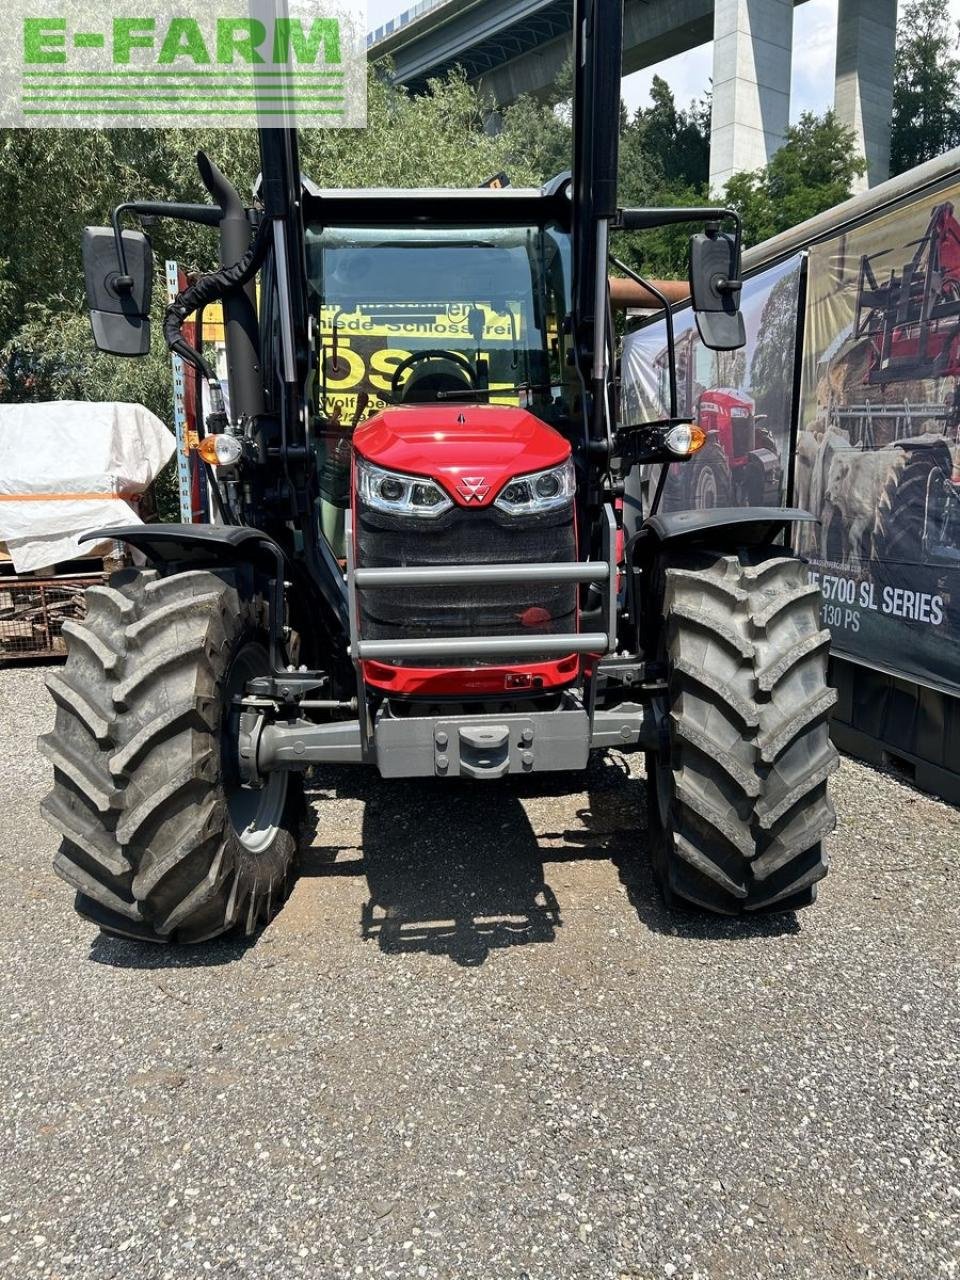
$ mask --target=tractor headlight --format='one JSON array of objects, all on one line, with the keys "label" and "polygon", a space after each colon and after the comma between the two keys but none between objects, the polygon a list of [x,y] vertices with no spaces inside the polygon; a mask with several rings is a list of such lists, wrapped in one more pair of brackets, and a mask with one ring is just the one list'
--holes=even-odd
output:
[{"label": "tractor headlight", "polygon": [[453,502],[432,480],[393,472],[374,466],[358,455],[356,461],[357,488],[360,497],[365,504],[384,513],[432,518],[440,515],[453,506]]},{"label": "tractor headlight", "polygon": [[576,492],[576,480],[573,462],[569,460],[559,467],[516,477],[504,487],[493,504],[510,515],[534,514],[559,508],[567,504]]}]

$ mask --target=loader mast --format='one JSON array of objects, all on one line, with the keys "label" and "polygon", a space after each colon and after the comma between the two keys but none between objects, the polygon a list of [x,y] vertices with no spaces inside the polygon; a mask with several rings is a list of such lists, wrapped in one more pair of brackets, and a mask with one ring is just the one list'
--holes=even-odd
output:
[{"label": "loader mast", "polygon": [[573,209],[572,335],[578,370],[590,389],[587,423],[588,435],[595,446],[609,443],[614,423],[614,406],[610,382],[610,344],[607,264],[610,227],[617,215],[617,187],[623,12],[622,0],[574,0]]},{"label": "loader mast", "polygon": [[262,128],[259,134],[261,158],[263,215],[272,225],[275,300],[278,330],[278,346],[275,372],[281,401],[275,408],[280,416],[282,461],[287,468],[293,459],[304,457],[307,442],[303,406],[303,391],[309,364],[308,316],[298,139],[296,129]]}]

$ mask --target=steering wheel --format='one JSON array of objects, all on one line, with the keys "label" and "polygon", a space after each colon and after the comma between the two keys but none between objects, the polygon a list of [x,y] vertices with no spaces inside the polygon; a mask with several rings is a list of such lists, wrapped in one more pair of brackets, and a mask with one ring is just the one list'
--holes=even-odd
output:
[{"label": "steering wheel", "polygon": [[460,367],[470,380],[470,390],[479,390],[479,377],[476,368],[468,358],[457,352],[441,349],[426,349],[411,354],[395,367],[391,378],[390,391],[391,399],[395,402],[399,402],[400,398],[399,384],[401,376],[419,362],[430,359],[442,359],[453,363]]}]

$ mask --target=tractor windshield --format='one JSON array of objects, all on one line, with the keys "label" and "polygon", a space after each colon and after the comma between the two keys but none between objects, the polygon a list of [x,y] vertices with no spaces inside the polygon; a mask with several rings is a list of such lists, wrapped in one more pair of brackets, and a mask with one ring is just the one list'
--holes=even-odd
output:
[{"label": "tractor windshield", "polygon": [[566,233],[552,228],[424,229],[341,228],[307,229],[307,255],[319,368],[311,400],[320,422],[346,428],[392,403],[494,403],[523,406],[550,422],[569,417],[560,327],[568,311],[569,243]]}]

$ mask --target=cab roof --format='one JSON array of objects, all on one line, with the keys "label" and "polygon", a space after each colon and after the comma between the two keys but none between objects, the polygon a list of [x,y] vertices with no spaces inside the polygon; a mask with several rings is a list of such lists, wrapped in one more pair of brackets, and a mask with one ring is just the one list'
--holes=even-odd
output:
[{"label": "cab roof", "polygon": [[535,225],[554,223],[569,230],[572,214],[569,174],[562,174],[541,188],[504,187],[500,188],[363,188],[321,189],[307,178],[303,178],[304,196],[303,210],[305,221],[323,226],[353,226],[416,227],[430,224],[467,227]]}]

